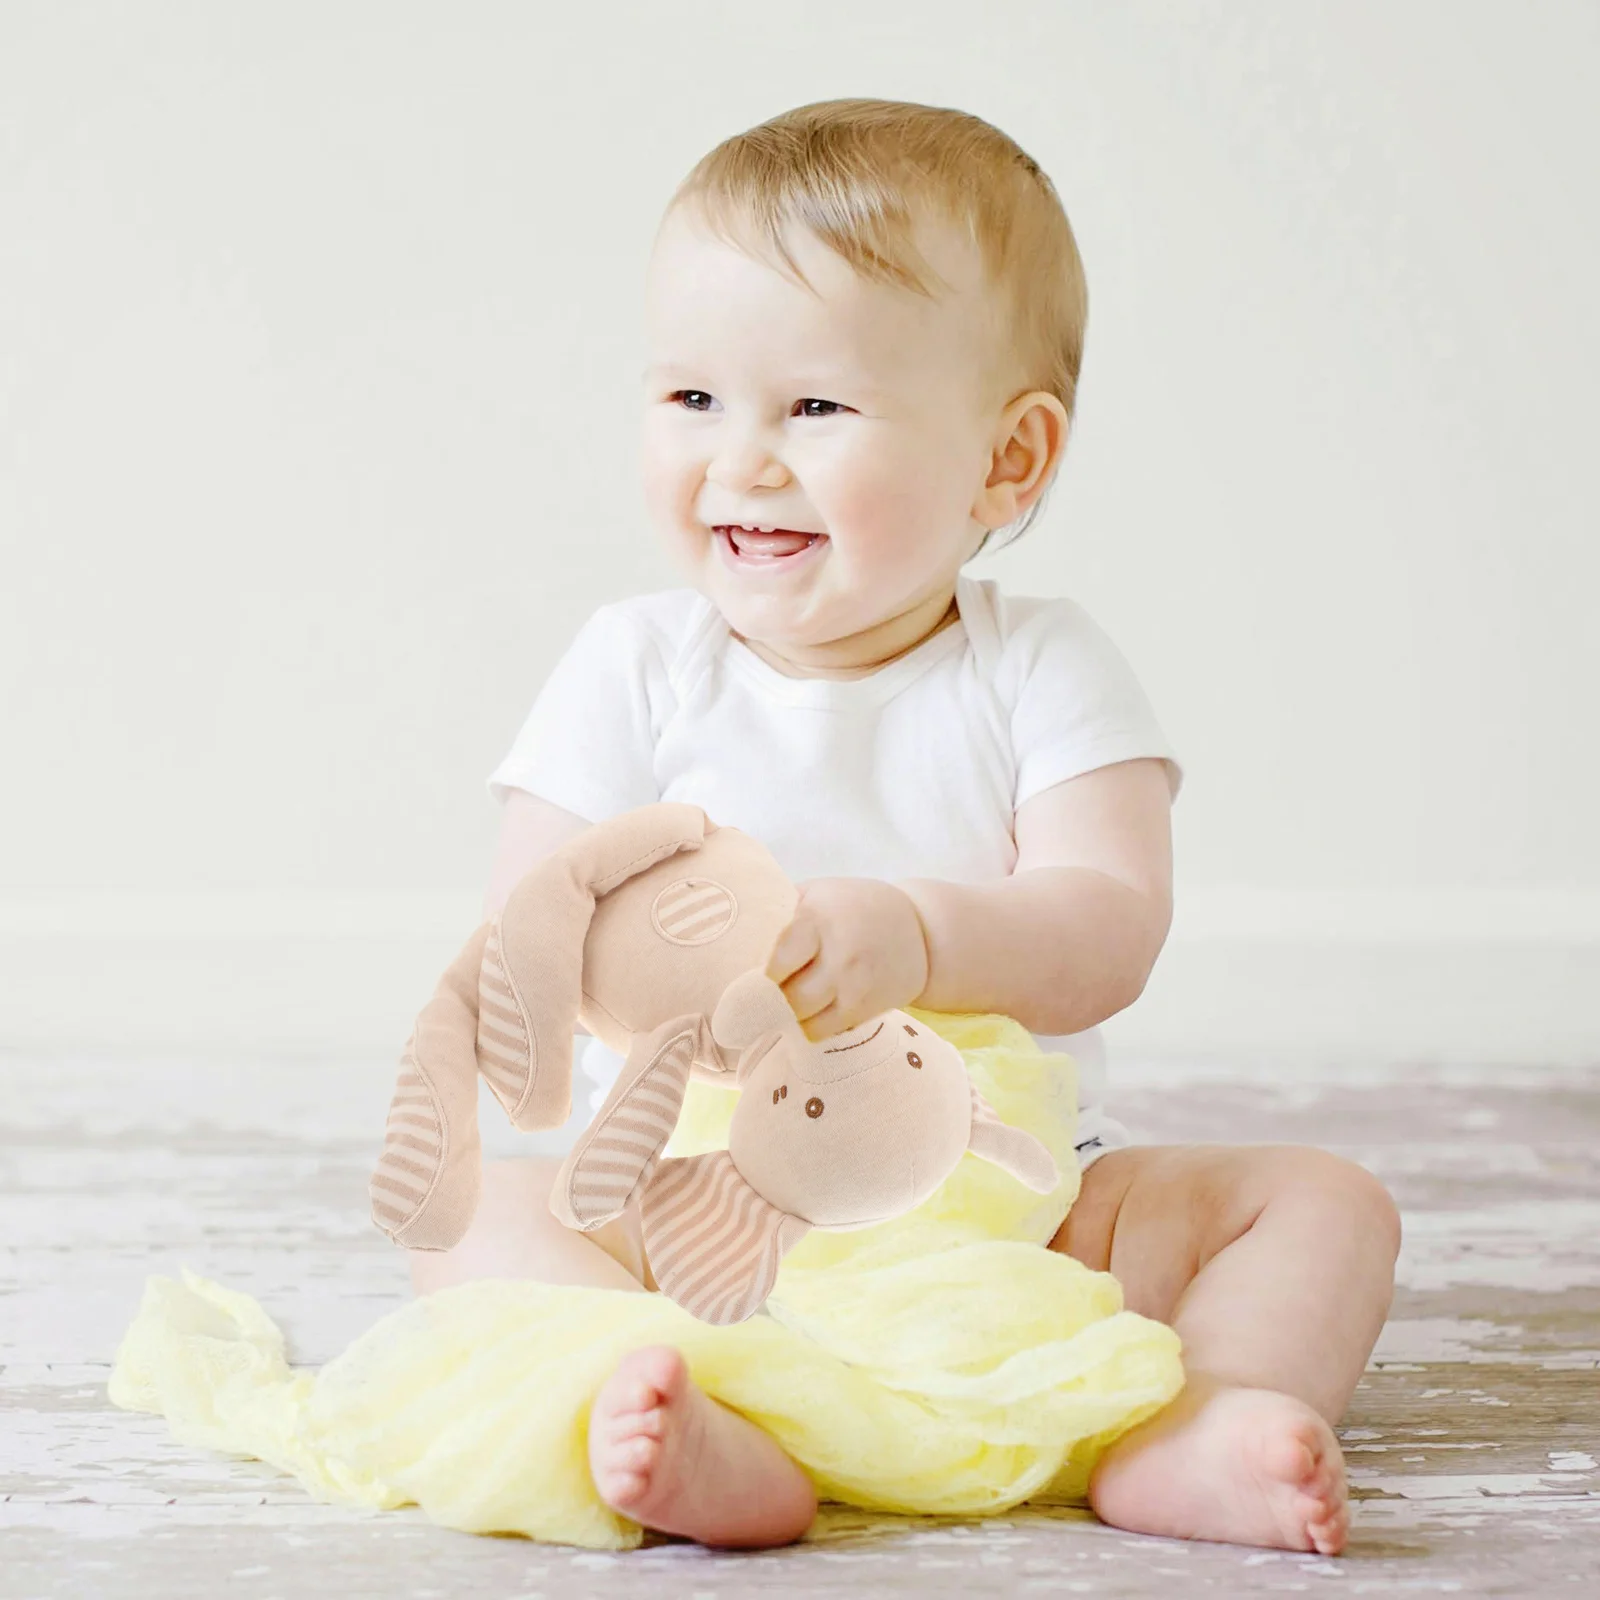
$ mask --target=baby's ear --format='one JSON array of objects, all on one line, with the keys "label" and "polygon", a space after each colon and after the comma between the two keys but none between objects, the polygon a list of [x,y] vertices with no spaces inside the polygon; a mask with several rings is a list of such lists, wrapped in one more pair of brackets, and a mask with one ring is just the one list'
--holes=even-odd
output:
[{"label": "baby's ear", "polygon": [[643,1238],[647,1262],[659,1288],[692,1315],[716,1326],[745,1321],[759,1310],[773,1287],[781,1259],[809,1231],[809,1224],[769,1203],[748,1184],[725,1149],[693,1157],[663,1161],[644,1190],[642,1205]]},{"label": "baby's ear", "polygon": [[[776,1034],[803,1049],[809,1044],[781,988],[760,970],[751,970],[734,979],[724,991],[717,1004],[711,1022],[712,1034],[718,1045],[727,1050],[746,1051],[766,1036]],[[756,1054],[752,1052],[741,1062],[742,1074],[755,1062]]]},{"label": "baby's ear", "polygon": [[976,1155],[1008,1172],[1035,1193],[1050,1194],[1060,1182],[1059,1172],[1049,1150],[1032,1134],[1003,1122],[973,1086],[972,1090],[973,1112],[969,1149]]}]

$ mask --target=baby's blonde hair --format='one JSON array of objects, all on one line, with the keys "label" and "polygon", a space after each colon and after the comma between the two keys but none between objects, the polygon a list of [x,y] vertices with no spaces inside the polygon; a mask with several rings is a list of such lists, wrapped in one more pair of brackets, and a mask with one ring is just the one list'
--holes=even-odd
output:
[{"label": "baby's blonde hair", "polygon": [[[997,292],[1017,394],[1039,388],[1059,399],[1070,417],[1074,411],[1087,314],[1087,286],[1078,247],[1055,186],[1035,161],[1004,133],[976,116],[952,109],[878,99],[841,99],[800,106],[723,141],[702,158],[678,187],[667,212],[689,205],[715,235],[808,283],[783,238],[787,225],[801,224],[863,276],[931,297],[944,282],[915,244],[918,217],[930,215],[951,223],[977,246],[989,285]],[[1041,497],[1009,532],[1018,538],[1042,507]]]}]

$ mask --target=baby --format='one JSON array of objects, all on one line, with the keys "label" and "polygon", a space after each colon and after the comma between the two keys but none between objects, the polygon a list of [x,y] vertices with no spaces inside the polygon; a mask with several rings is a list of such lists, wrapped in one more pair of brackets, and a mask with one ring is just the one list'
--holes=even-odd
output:
[{"label": "baby", "polygon": [[[1187,1385],[1179,1399],[1107,1450],[1090,1484],[1097,1515],[1124,1530],[1337,1553],[1349,1515],[1336,1423],[1355,1388],[1389,1307],[1400,1228],[1390,1196],[1365,1170],[1312,1148],[1134,1145],[1105,1112],[1097,1025],[1138,998],[1164,942],[1171,914],[1170,808],[1182,775],[1143,693],[1117,649],[1074,602],[1005,596],[962,570],[994,534],[1027,525],[1060,464],[1072,415],[1087,309],[1081,261],[1053,185],[1011,139],[972,115],[916,105],[853,99],[802,107],[725,142],[700,161],[668,206],[649,264],[643,472],[650,515],[690,585],[600,607],[555,667],[493,786],[506,806],[488,913],[532,864],[591,822],[655,800],[686,801],[762,840],[801,888],[798,909],[768,964],[808,1036],[821,1040],[895,1006],[1008,1014],[1080,1066],[1082,1191],[1050,1247],[1120,1279],[1129,1309],[1171,1324],[1183,1340]],[[676,1350],[655,1346],[629,1355],[593,1403],[588,1447],[595,1484],[607,1504],[649,1527],[722,1547],[780,1544],[803,1534],[816,1510],[811,1483],[771,1437],[695,1389]],[[642,1290],[652,1285],[634,1226],[581,1235],[557,1225],[546,1205],[556,1160],[489,1162],[476,1221],[457,1248],[412,1259],[419,1293],[485,1275]],[[583,1061],[602,1093],[616,1060],[592,1041]]]}]

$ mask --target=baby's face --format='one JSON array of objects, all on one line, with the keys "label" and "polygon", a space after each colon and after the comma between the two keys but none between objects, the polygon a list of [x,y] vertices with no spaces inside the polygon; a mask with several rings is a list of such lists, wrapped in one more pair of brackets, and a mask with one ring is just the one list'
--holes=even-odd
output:
[{"label": "baby's face", "polygon": [[[974,503],[989,472],[1004,396],[994,392],[997,334],[976,251],[946,229],[925,228],[918,243],[953,290],[937,300],[859,278],[847,263],[803,230],[793,230],[789,247],[818,294],[710,235],[692,214],[679,210],[663,226],[650,266],[646,299],[648,360],[642,471],[651,519],[694,584],[714,602],[738,634],[780,647],[813,647],[848,638],[945,594],[987,530],[973,516]],[[788,531],[790,537],[729,532],[737,524]]]}]

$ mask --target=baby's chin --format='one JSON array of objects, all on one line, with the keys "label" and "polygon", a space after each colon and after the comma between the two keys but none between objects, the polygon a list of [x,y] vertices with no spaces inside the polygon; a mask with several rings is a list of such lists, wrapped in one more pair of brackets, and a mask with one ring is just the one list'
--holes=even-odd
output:
[{"label": "baby's chin", "polygon": [[817,646],[852,630],[850,614],[862,609],[861,585],[854,583],[830,541],[824,540],[817,551],[804,557],[804,564],[788,571],[732,568],[714,545],[703,554],[695,570],[695,585],[715,604],[736,632],[781,646]]},{"label": "baby's chin", "polygon": [[818,549],[790,572],[732,566],[713,539],[697,546],[685,565],[693,585],[713,603],[736,635],[795,662],[824,667],[853,667],[851,646],[846,643],[881,625],[895,611],[893,592],[879,596],[870,576],[852,559],[849,547],[826,537]]}]

